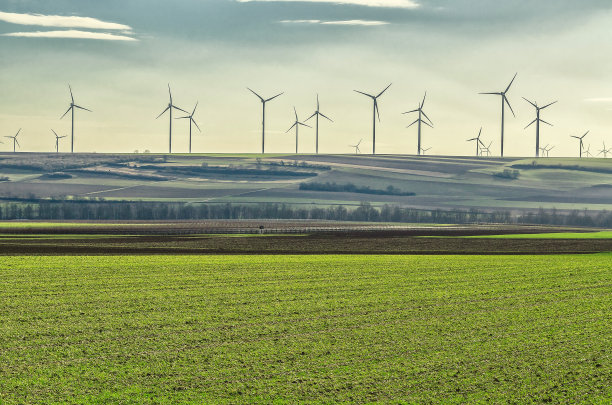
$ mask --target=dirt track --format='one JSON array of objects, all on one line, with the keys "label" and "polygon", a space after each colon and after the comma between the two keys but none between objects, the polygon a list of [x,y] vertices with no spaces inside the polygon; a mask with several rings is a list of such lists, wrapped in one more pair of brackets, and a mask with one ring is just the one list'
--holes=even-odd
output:
[{"label": "dirt track", "polygon": [[436,238],[379,234],[372,233],[368,235],[343,233],[344,234],[318,234],[302,236],[260,236],[247,237],[213,236],[117,236],[86,239],[77,237],[64,239],[38,237],[34,238],[5,237],[0,239],[0,255],[129,255],[162,254],[198,255],[205,254],[430,254],[493,254],[497,255],[512,254],[578,254],[612,252],[612,240],[602,239],[597,240],[581,239],[507,239],[444,237]]}]

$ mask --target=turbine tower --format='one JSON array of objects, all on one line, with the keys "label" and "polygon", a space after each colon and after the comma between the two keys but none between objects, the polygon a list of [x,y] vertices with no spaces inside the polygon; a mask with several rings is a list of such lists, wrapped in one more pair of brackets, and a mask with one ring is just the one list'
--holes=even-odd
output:
[{"label": "turbine tower", "polygon": [[294,124],[285,132],[287,133],[292,130],[291,129],[295,128],[296,144],[296,152],[294,153],[298,154],[299,131],[299,125],[304,126],[309,128],[313,128],[312,127],[306,124],[299,121],[298,115],[295,106],[294,108],[295,117],[295,121]]},{"label": "turbine tower", "polygon": [[266,99],[265,99],[251,89],[247,87],[247,89],[253,93],[253,94],[259,98],[262,104],[262,154],[265,154],[265,123],[266,103],[267,103],[282,95],[283,94],[282,92],[270,98]]},{"label": "turbine tower", "polygon": [[604,158],[607,158],[607,155],[612,152],[610,148],[606,149],[606,146],[604,141],[603,143],[603,149],[599,151],[598,156],[603,154]]},{"label": "turbine tower", "polygon": [[[423,109],[427,95],[426,91],[424,97],[422,101],[419,105],[417,109],[410,111],[402,113],[405,114],[409,114],[413,113],[418,112],[418,118],[411,124],[406,128],[409,128],[415,124],[418,124],[418,136],[417,155],[420,155],[422,151],[421,142],[422,124],[424,124],[432,128],[433,128],[433,123],[426,114]],[[426,120],[422,120],[424,116]]]},{"label": "turbine tower", "polygon": [[363,139],[359,139],[361,140],[355,145],[348,145],[352,148],[355,148],[355,154],[357,154],[361,153],[360,149],[359,147]]},{"label": "turbine tower", "polygon": [[76,108],[90,112],[92,112],[92,111],[88,109],[75,104],[75,103],[74,99],[70,84],[69,87],[71,99],[70,107],[68,109],[60,119],[62,119],[69,113],[67,112],[71,112],[71,122],[72,120],[71,129],[71,153],[74,153],[74,126],[75,112],[75,108]]},{"label": "turbine tower", "polygon": [[482,126],[479,131],[479,133],[477,137],[466,140],[469,142],[475,141],[476,145],[476,154],[477,158],[480,154],[481,156],[481,151],[480,146],[484,147],[485,145],[481,140],[482,130]]},{"label": "turbine tower", "polygon": [[524,128],[526,129],[535,123],[536,125],[536,146],[535,144],[536,152],[536,157],[539,157],[540,145],[540,123],[544,123],[550,126],[554,126],[553,125],[544,120],[540,119],[541,113],[540,115],[541,111],[557,103],[557,100],[542,107],[538,106],[537,102],[533,102],[524,97],[522,98],[533,106],[536,110],[536,118],[528,125]]},{"label": "turbine tower", "polygon": [[316,126],[315,124],[316,132],[316,154],[320,153],[319,152],[319,117],[321,117],[325,118],[331,122],[333,122],[334,121],[322,113],[320,111],[319,96],[317,93],[317,106],[316,110],[309,118],[305,120],[305,122],[309,121],[311,118],[316,117]]},{"label": "turbine tower", "polygon": [[187,114],[189,114],[188,112],[174,105],[171,91],[170,86],[168,83],[169,99],[169,103],[165,110],[162,113],[158,115],[156,119],[158,119],[164,114],[168,111],[169,113],[169,152],[171,155],[172,151],[172,120],[173,113],[172,115],[173,109],[175,109],[181,111]]},{"label": "turbine tower", "polygon": [[56,139],[55,143],[56,153],[59,153],[59,140],[68,137],[66,136],[59,136],[52,128],[51,130],[54,134],[56,138]]},{"label": "turbine tower", "polygon": [[16,134],[17,135],[11,136],[5,136],[5,138],[8,138],[13,140],[13,153],[17,152],[16,151],[16,145],[20,147],[20,145],[17,139],[21,131],[21,127]]},{"label": "turbine tower", "polygon": [[377,115],[380,123],[380,117],[378,105],[378,100],[388,89],[392,84],[391,83],[381,92],[376,96],[363,92],[356,90],[353,91],[371,98],[373,101],[373,154],[375,154],[376,128],[376,119]]},{"label": "turbine tower", "polygon": [[584,147],[584,141],[583,143],[584,138],[588,135],[590,131],[587,131],[585,134],[580,137],[578,136],[574,136],[572,135],[571,137],[579,140],[580,154],[580,158],[582,158]]},{"label": "turbine tower", "polygon": [[505,108],[506,104],[510,109],[513,115],[516,116],[511,106],[507,97],[507,94],[516,78],[518,73],[516,73],[512,80],[505,90],[501,92],[495,92],[479,93],[485,95],[496,95],[501,96],[501,101],[502,105],[501,112],[501,157],[505,156],[504,155],[504,140],[505,118]]},{"label": "turbine tower", "polygon": [[189,119],[189,152],[191,155],[192,151],[192,124],[195,125],[199,132],[201,133],[201,129],[200,128],[196,122],[193,117],[198,106],[199,102],[197,102],[194,108],[192,113],[189,115],[181,117],[176,118],[179,119]]}]

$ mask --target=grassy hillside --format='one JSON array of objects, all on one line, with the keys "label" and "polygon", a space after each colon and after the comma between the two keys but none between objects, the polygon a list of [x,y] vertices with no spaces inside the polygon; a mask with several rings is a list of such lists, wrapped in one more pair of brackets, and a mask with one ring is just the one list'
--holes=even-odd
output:
[{"label": "grassy hillside", "polygon": [[0,263],[0,355],[0,403],[109,403],[278,403],[313,402],[498,403],[551,403],[607,402],[611,395],[609,307],[612,303],[610,254],[570,256],[443,256],[270,256],[44,257],[5,257]]},{"label": "grassy hillside", "polygon": [[[0,183],[0,198],[100,198],[110,200],[167,201],[251,204],[256,203],[283,203],[299,206],[357,206],[364,200],[376,205],[385,204],[407,206],[415,208],[517,210],[543,208],[605,210],[612,210],[612,160],[598,159],[515,159],[425,156],[311,155],[85,155],[53,155],[20,153],[0,155],[0,177],[8,177],[10,181]],[[390,193],[376,195],[353,192],[300,189],[300,183],[336,184],[338,190],[398,190],[397,195]],[[49,173],[61,173],[55,177]]]}]

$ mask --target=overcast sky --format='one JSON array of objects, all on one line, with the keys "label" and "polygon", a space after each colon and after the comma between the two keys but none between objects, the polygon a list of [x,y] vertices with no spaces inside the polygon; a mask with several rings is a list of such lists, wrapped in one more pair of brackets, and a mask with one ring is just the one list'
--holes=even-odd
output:
[{"label": "overcast sky", "polygon": [[[378,93],[390,83],[394,84],[380,100],[381,121],[377,137],[377,153],[415,153],[416,127],[406,128],[416,117],[400,114],[415,108],[427,89],[429,97],[424,108],[436,127],[424,130],[423,144],[435,154],[472,154],[474,147],[465,140],[475,135],[482,125],[485,143],[493,142],[492,153],[499,154],[500,103],[497,97],[477,93],[503,90],[517,71],[518,77],[508,96],[517,116],[507,115],[506,155],[533,155],[535,128],[524,129],[534,118],[534,109],[521,98],[526,97],[542,104],[560,100],[543,113],[543,118],[555,126],[542,129],[542,142],[557,145],[551,155],[575,156],[579,144],[569,136],[591,131],[585,141],[597,152],[605,139],[612,146],[612,3],[608,0],[332,0],[173,0],[0,0],[0,136],[12,135],[23,127],[20,139],[23,151],[46,151],[55,148],[51,127],[61,134],[70,133],[70,118],[59,119],[69,106],[68,82],[73,86],[76,102],[94,113],[77,111],[75,151],[130,152],[136,149],[167,152],[168,118],[154,119],[168,104],[167,83],[171,84],[176,105],[189,111],[200,101],[195,117],[204,134],[194,137],[194,152],[258,152],[260,148],[261,103],[245,88],[250,87],[268,97],[284,90],[285,94],[269,104],[267,122],[267,152],[292,152],[295,144],[293,135],[284,133],[293,123],[293,105],[303,119],[313,112],[319,92],[322,110],[335,123],[321,122],[320,152],[349,153],[351,145],[363,138],[362,151],[371,151],[372,102],[352,90]],[[185,120],[175,122],[174,152],[187,151],[188,126]],[[314,130],[301,130],[300,152],[314,152]],[[6,138],[0,150],[12,149]]]}]

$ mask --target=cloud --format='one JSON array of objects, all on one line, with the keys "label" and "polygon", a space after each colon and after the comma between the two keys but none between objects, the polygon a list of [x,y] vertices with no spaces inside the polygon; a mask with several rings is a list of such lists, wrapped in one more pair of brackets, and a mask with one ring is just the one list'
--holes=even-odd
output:
[{"label": "cloud", "polygon": [[324,3],[340,5],[349,5],[370,7],[389,8],[404,8],[411,9],[419,7],[419,4],[412,0],[236,0],[241,3],[252,2],[289,2],[312,3]]},{"label": "cloud", "polygon": [[24,14],[0,12],[0,21],[14,24],[64,28],[76,28],[99,29],[114,30],[131,31],[131,27],[126,25],[115,23],[102,21],[97,19],[88,17],[70,16],[47,15],[37,14]]},{"label": "cloud", "polygon": [[311,20],[282,20],[281,23],[288,24],[307,24],[328,25],[351,26],[376,26],[387,25],[390,23],[385,21],[365,20],[343,20],[333,21]]},{"label": "cloud", "polygon": [[97,32],[92,32],[76,30],[64,30],[60,31],[46,31],[24,32],[17,32],[2,34],[2,36],[15,37],[38,38],[49,38],[72,39],[88,39],[114,41],[139,41],[136,39],[128,36]]}]

